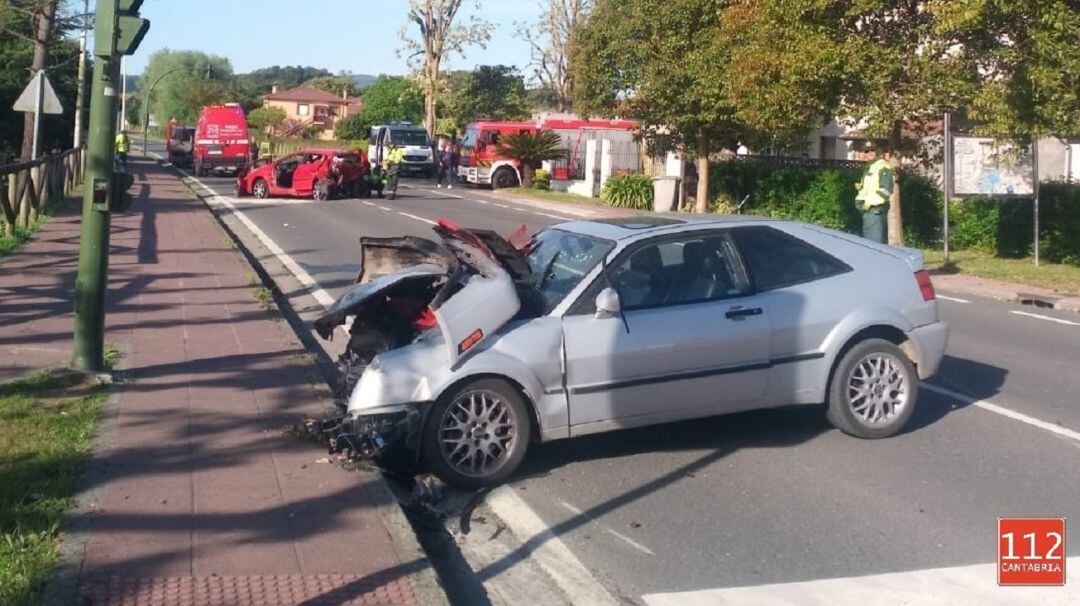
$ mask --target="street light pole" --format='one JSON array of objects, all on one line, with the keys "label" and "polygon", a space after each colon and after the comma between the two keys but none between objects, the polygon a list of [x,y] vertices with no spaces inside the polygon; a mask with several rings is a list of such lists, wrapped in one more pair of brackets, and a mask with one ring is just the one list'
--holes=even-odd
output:
[{"label": "street light pole", "polygon": [[148,126],[150,111],[150,104],[152,92],[159,82],[166,76],[187,68],[181,67],[176,67],[160,75],[150,86],[147,91],[146,97],[144,101],[145,109],[143,124],[143,156],[148,158],[148,146],[147,142],[148,136]]}]

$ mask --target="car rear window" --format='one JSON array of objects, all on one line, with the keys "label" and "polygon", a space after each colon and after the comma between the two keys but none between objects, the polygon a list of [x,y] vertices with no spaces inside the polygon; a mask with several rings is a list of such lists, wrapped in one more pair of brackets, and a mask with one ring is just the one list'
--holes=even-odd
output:
[{"label": "car rear window", "polygon": [[821,279],[850,271],[850,267],[838,259],[816,247],[794,236],[767,226],[753,226],[734,229],[732,233],[740,250],[756,290],[768,290]]}]

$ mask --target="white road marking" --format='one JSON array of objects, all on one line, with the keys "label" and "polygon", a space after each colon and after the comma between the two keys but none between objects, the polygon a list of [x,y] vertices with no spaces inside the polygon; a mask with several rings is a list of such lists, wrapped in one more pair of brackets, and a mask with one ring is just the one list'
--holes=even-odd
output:
[{"label": "white road marking", "polygon": [[969,300],[953,297],[947,296],[939,293],[935,295],[939,299],[959,303],[968,304],[972,302]]},{"label": "white road marking", "polygon": [[653,556],[656,554],[647,547],[635,541],[629,537],[618,532],[597,522],[587,515],[579,508],[565,501],[560,500],[559,503],[566,509],[576,515],[585,517],[599,526],[606,532],[612,535],[626,543],[632,547],[649,555]]},{"label": "white road marking", "polygon": [[520,497],[513,488],[502,486],[487,494],[486,503],[524,545],[532,546],[530,557],[547,572],[562,591],[576,604],[605,605],[616,606],[617,602],[567,547]]},{"label": "white road marking", "polygon": [[1073,326],[1080,326],[1080,322],[1076,322],[1052,317],[1028,312],[1014,310],[1009,312],[1013,314],[1037,319]]},{"label": "white road marking", "polygon": [[393,212],[393,209],[389,208],[390,207],[382,206],[381,205],[377,207],[379,208],[379,209],[386,212]]},{"label": "white road marking", "polygon": [[372,202],[368,201],[363,201],[363,204],[370,206],[376,206],[376,204]]},{"label": "white road marking", "polygon": [[415,215],[402,211],[397,211],[397,214],[419,221],[432,225],[437,225],[437,222],[426,218]]},{"label": "white road marking", "polygon": [[568,217],[564,217],[544,212],[536,211],[530,211],[537,215],[564,221],[570,221],[574,219]]},{"label": "white road marking", "polygon": [[511,208],[511,207],[505,204],[499,203],[495,203],[494,205],[499,207],[507,209]]},{"label": "white road marking", "polygon": [[985,400],[978,400],[955,391],[929,383],[921,383],[920,387],[965,403],[1044,430],[1075,441],[1080,442],[1080,432],[1074,431],[989,402]]},{"label": "white road marking", "polygon": [[[1012,605],[1017,604],[1047,605],[1080,603],[1080,583],[1048,587],[1012,586],[997,586],[997,564],[992,563],[845,578],[823,579],[811,581],[645,595],[641,599],[649,606],[728,606],[748,604],[760,606],[862,606],[867,604],[904,605],[911,606],[948,604],[952,606]],[[1080,557],[1066,558],[1065,568],[1075,570],[1080,564]]]}]

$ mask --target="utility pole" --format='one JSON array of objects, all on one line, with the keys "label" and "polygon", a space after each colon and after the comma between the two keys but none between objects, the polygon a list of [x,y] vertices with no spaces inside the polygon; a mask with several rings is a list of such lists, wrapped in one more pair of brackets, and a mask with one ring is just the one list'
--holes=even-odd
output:
[{"label": "utility pole", "polygon": [[75,111],[75,119],[73,147],[78,148],[82,146],[83,116],[83,108],[85,103],[86,73],[87,40],[89,25],[89,0],[84,0],[82,32],[80,40],[80,54],[78,68],[77,97]]},{"label": "utility pole", "polygon": [[120,58],[135,51],[149,28],[149,21],[137,17],[142,0],[96,0],[94,62],[86,159],[86,183],[83,204],[78,272],[75,288],[75,310],[73,366],[77,369],[96,372],[103,370],[105,310],[105,296],[107,283],[110,217],[113,201],[121,198],[121,185],[127,182],[127,176],[114,170],[115,131],[117,104],[117,86],[120,75]]},{"label": "utility pole", "polygon": [[120,60],[121,72],[121,84],[120,111],[117,129],[120,130],[124,130],[126,123],[127,91],[127,63],[125,57],[121,56]]}]

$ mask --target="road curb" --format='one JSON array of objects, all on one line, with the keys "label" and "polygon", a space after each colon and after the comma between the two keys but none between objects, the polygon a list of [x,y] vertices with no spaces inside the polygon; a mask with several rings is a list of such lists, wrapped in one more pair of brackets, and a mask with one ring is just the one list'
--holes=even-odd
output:
[{"label": "road curb", "polygon": [[937,288],[943,292],[988,298],[1009,303],[1014,303],[1050,309],[1080,313],[1080,297],[1035,290],[1027,286],[997,281],[960,274],[944,273],[934,270],[931,274]]},{"label": "road curb", "polygon": [[[272,275],[233,227],[224,220],[223,213],[232,212],[227,207],[217,206],[198,190],[201,184],[161,158],[155,157],[156,163],[171,170],[212,215],[219,226],[235,245],[242,256],[263,285],[272,291],[275,305],[301,344],[320,361],[315,364],[325,382],[331,389],[334,365],[325,349],[303,330],[299,315],[287,300]],[[376,489],[386,498],[375,506],[384,526],[390,537],[396,555],[402,564],[422,559],[424,566],[420,571],[409,573],[414,593],[420,603],[431,606],[444,606],[450,603],[432,564],[420,544],[398,501],[381,473],[374,473]]]}]

